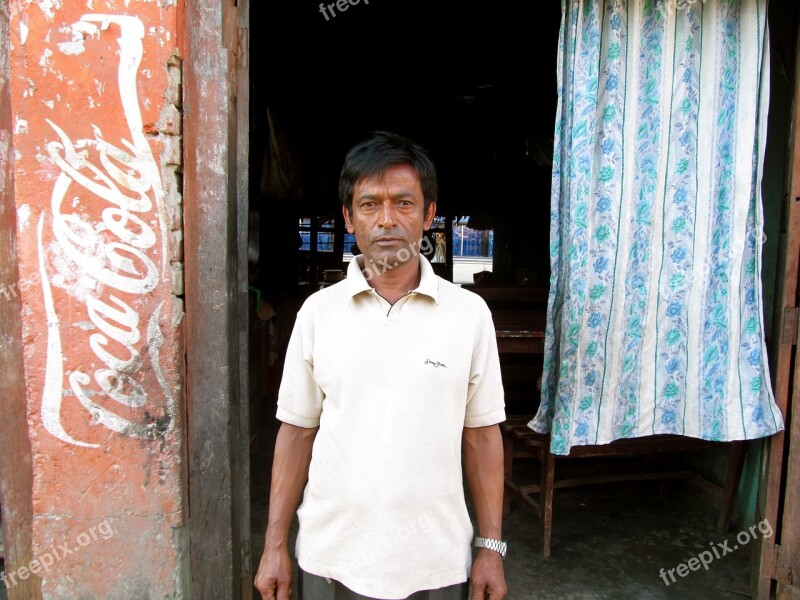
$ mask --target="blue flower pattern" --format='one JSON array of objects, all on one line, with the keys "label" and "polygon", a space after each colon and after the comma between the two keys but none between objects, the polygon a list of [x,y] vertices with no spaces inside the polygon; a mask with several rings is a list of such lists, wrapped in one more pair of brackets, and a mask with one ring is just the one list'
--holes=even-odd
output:
[{"label": "blue flower pattern", "polygon": [[661,111],[657,110],[662,101],[662,87],[659,83],[663,76],[663,62],[664,30],[661,16],[654,2],[642,2],[641,31],[638,49],[638,70],[636,82],[632,89],[637,100],[638,119],[635,123],[634,172],[631,189],[632,199],[628,220],[624,225],[629,229],[631,241],[627,255],[626,293],[623,311],[626,322],[623,332],[622,344],[626,352],[633,360],[624,361],[619,376],[620,381],[614,401],[615,409],[611,427],[622,437],[634,437],[638,426],[640,412],[639,399],[643,357],[642,344],[645,322],[641,319],[642,307],[647,305],[651,289],[643,283],[648,280],[652,267],[652,245],[654,241],[654,194],[658,181],[659,150],[661,142]]},{"label": "blue flower pattern", "polygon": [[680,434],[684,426],[681,399],[685,396],[688,359],[688,339],[684,334],[671,344],[675,331],[688,332],[690,279],[684,275],[695,267],[694,249],[696,200],[698,192],[696,163],[698,130],[700,77],[699,64],[703,44],[701,22],[703,7],[701,3],[695,10],[676,11],[676,26],[685,32],[683,43],[675,46],[673,61],[674,78],[671,92],[669,133],[671,140],[666,169],[671,185],[665,186],[662,204],[662,261],[658,281],[659,296],[656,325],[658,343],[655,355],[654,408],[654,420],[661,423],[660,433]]},{"label": "blue flower pattern", "polygon": [[[735,195],[737,155],[758,150],[754,140],[737,139],[737,125],[742,119],[742,94],[757,94],[762,80],[741,81],[742,34],[743,27],[755,27],[763,45],[765,0],[710,0],[685,4],[673,12],[661,10],[664,0],[563,0],[558,55],[558,104],[554,133],[550,235],[550,289],[545,340],[543,388],[540,409],[530,425],[534,430],[551,432],[551,452],[567,455],[571,446],[602,443],[640,435],[671,433],[717,440],[764,437],[784,428],[771,391],[766,363],[760,293],[761,208],[756,186],[757,156],[754,152],[747,218],[733,218],[741,193]],[[717,60],[714,86],[700,86],[707,79],[709,44]],[[705,106],[713,99],[713,123],[700,124],[701,96]],[[704,21],[714,18],[717,37],[704,40]],[[702,153],[700,141],[713,128],[712,150]],[[699,395],[688,399],[690,383]],[[713,157],[701,170],[701,157]]]}]

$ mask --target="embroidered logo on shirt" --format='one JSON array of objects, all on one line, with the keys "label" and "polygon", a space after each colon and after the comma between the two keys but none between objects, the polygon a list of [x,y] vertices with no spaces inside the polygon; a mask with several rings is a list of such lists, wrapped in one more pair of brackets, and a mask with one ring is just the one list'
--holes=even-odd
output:
[{"label": "embroidered logo on shirt", "polygon": [[441,367],[447,368],[445,364],[437,361],[433,361],[427,358],[424,364],[429,365],[431,365],[436,368]]}]

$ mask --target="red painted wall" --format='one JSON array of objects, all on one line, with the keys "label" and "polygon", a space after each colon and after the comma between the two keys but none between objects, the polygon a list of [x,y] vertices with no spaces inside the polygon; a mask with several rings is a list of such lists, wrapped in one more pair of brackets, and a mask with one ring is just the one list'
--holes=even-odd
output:
[{"label": "red painted wall", "polygon": [[32,561],[5,566],[10,598],[19,581],[40,577],[43,598],[160,598],[177,596],[187,575],[184,565],[188,552],[185,522],[183,359],[182,250],[179,169],[181,152],[178,41],[179,7],[171,1],[12,1],[8,9],[11,22],[11,91],[19,279],[0,286],[0,302],[21,295],[27,417],[30,431],[33,472]]}]

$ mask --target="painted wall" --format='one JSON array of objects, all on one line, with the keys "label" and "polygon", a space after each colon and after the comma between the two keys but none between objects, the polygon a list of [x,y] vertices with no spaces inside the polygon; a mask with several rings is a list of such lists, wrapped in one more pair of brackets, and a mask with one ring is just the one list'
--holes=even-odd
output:
[{"label": "painted wall", "polygon": [[20,581],[34,581],[43,598],[179,598],[185,587],[187,551],[184,454],[182,225],[179,169],[181,161],[180,66],[177,50],[181,7],[171,0],[13,0],[0,2],[10,23],[12,135],[19,280],[1,282],[0,302],[21,298],[27,421],[31,447],[33,515],[30,559],[7,563],[5,578],[13,599]]}]

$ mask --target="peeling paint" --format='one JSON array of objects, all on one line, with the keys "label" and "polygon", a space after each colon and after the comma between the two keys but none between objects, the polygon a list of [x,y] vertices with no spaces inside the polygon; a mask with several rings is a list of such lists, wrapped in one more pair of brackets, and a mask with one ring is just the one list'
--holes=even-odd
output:
[{"label": "peeling paint", "polygon": [[77,36],[79,36],[85,40],[87,36],[99,39],[100,32],[99,29],[106,30],[108,27],[108,21],[104,20],[99,28],[97,24],[92,22],[82,20],[71,24],[70,28],[73,35],[73,40],[77,40]]},{"label": "peeling paint", "polygon": [[[60,336],[48,336],[48,342],[45,375],[45,390],[50,389],[56,392],[55,394],[44,394],[41,412],[44,427],[52,434],[63,441],[78,446],[97,447],[97,444],[91,444],[74,439],[65,431],[61,423],[58,409],[54,410],[52,405],[55,401],[60,405],[61,380],[63,379],[63,365],[61,341]],[[44,297],[45,312],[49,329],[58,329],[60,323],[55,309],[55,305],[49,285],[44,285],[42,289]],[[43,281],[47,282],[47,273],[44,256],[40,253],[39,274]],[[39,246],[42,247],[42,237],[44,213],[39,220],[38,235]]]},{"label": "peeling paint", "polygon": [[75,55],[82,54],[85,50],[85,41],[88,37],[95,38],[99,38],[100,33],[100,29],[106,29],[109,23],[105,20],[100,27],[95,23],[82,20],[72,24],[67,30],[73,36],[71,41],[59,43],[58,46],[62,53],[70,55]]},{"label": "peeling paint", "polygon": [[16,135],[24,134],[28,133],[28,121],[24,119],[18,118],[15,120],[14,133]]},{"label": "peeling paint", "polygon": [[36,3],[43,13],[50,19],[54,19],[54,9],[62,9],[62,0],[36,0]]},{"label": "peeling paint", "polygon": [[50,160],[49,155],[44,153],[41,148],[37,148],[37,152],[35,154],[35,160],[41,164],[50,164]]},{"label": "peeling paint", "polygon": [[30,205],[26,203],[18,206],[17,211],[17,221],[18,231],[20,236],[24,236],[26,232],[28,227],[31,214],[31,210]]},{"label": "peeling paint", "polygon": [[158,41],[161,47],[165,47],[165,42],[169,42],[171,38],[171,32],[162,26],[157,27],[153,26],[148,29],[148,34],[152,36],[158,36]]},{"label": "peeling paint", "polygon": [[54,54],[49,48],[45,48],[39,61],[39,65],[45,68],[49,68],[51,67],[49,58]]},{"label": "peeling paint", "polygon": [[19,23],[19,37],[21,45],[25,45],[29,31],[28,27],[25,23],[20,20]]},{"label": "peeling paint", "polygon": [[[11,145],[11,134],[6,130],[0,129],[0,156],[5,156],[8,152]],[[6,179],[7,170],[3,167],[0,171],[0,189],[6,189]],[[16,156],[16,149],[15,154]]]},{"label": "peeling paint", "polygon": [[71,55],[77,55],[83,53],[85,49],[83,39],[79,40],[59,43],[58,46],[59,50],[64,54]]},{"label": "peeling paint", "polygon": [[47,252],[54,271],[51,275],[50,283],[55,287],[66,291],[70,297],[81,303],[86,303],[88,295],[98,294],[102,288],[97,281],[80,273],[75,271],[73,265],[64,251],[56,242],[47,245]]}]

